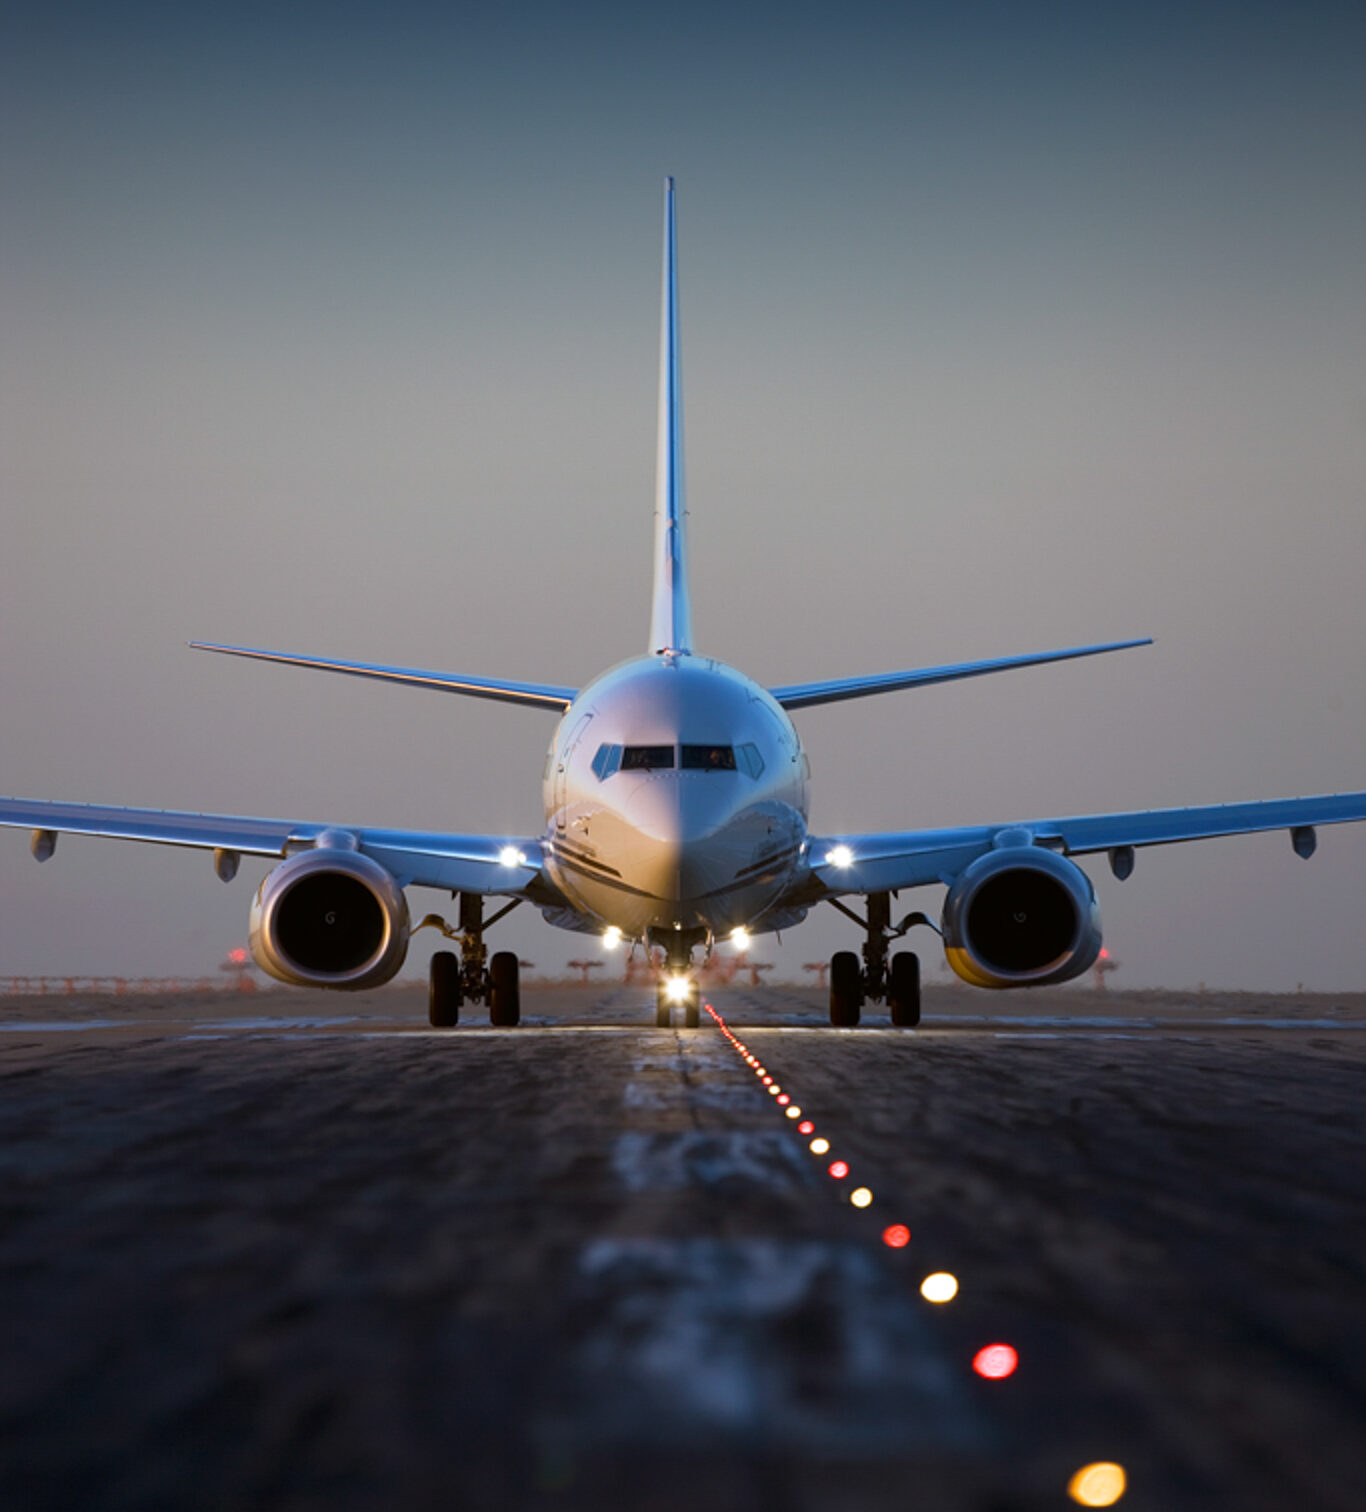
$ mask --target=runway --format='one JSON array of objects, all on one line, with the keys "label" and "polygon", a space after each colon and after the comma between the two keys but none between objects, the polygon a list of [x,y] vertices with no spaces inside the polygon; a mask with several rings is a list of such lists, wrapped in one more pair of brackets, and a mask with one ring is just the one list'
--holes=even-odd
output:
[{"label": "runway", "polygon": [[[1010,997],[931,989],[921,1030],[828,1030],[815,992],[717,989],[701,1030],[655,1030],[640,988],[531,991],[520,1029],[428,1031],[419,993],[0,1000],[0,1315],[0,1504],[7,1508],[531,1508],[1036,1509],[1068,1507],[1068,1478],[1095,1460],[1125,1466],[1124,1508],[1357,1508],[1363,1495],[1366,1388],[1366,995],[1226,998],[1066,991]],[[1018,1352],[1013,1374],[984,1380],[972,1360],[992,1343]],[[920,1282],[937,1271],[959,1280],[951,1303],[926,1302]]]}]

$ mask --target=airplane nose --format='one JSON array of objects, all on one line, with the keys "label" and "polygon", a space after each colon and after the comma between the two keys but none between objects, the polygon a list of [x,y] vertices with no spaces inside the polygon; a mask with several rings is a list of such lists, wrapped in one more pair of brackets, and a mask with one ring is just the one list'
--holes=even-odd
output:
[{"label": "airplane nose", "polygon": [[733,815],[734,798],[698,783],[680,781],[675,777],[658,777],[644,781],[626,806],[625,816],[634,834],[635,863],[640,869],[639,874],[655,896],[673,901],[694,897],[704,890],[713,869],[707,843],[722,835]]}]

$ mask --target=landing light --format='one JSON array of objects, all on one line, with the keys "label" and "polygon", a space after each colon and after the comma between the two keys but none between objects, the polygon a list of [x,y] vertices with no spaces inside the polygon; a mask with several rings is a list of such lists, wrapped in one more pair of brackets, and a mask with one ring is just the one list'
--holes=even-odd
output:
[{"label": "landing light", "polygon": [[675,975],[666,979],[664,986],[666,1000],[672,1004],[682,1004],[688,999],[690,988],[690,981],[686,976]]},{"label": "landing light", "polygon": [[622,941],[622,931],[617,926],[609,926],[604,932],[602,938],[603,948],[609,951],[616,949]]},{"label": "landing light", "polygon": [[848,868],[853,862],[854,858],[852,850],[846,845],[841,844],[833,847],[825,856],[825,863],[838,868]]},{"label": "landing light", "polygon": [[502,866],[507,867],[526,865],[526,855],[514,846],[508,845],[502,848],[499,853],[499,861]]},{"label": "landing light", "polygon": [[732,930],[730,937],[731,943],[739,950],[743,951],[748,949],[750,945],[750,934],[743,926],[738,926]]}]

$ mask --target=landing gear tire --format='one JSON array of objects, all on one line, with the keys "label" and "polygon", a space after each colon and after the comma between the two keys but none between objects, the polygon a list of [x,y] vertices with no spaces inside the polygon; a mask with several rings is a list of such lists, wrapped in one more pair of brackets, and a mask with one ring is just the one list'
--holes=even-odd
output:
[{"label": "landing gear tire", "polygon": [[672,1027],[672,1006],[665,993],[664,989],[659,987],[656,994],[656,1027],[668,1029]]},{"label": "landing gear tire", "polygon": [[690,984],[688,996],[685,1001],[685,1027],[690,1030],[700,1028],[700,986],[695,982]]},{"label": "landing gear tire", "polygon": [[431,957],[429,969],[429,1022],[433,1028],[451,1028],[457,1024],[462,1000],[461,967],[457,955],[451,951],[438,951]]},{"label": "landing gear tire", "polygon": [[851,951],[840,951],[833,956],[830,965],[830,1023],[836,1027],[854,1027],[859,1023],[863,994],[860,968],[858,956]]},{"label": "landing gear tire", "polygon": [[513,1027],[520,1021],[519,959],[514,952],[495,952],[490,961],[488,994],[490,1021],[496,1027]]},{"label": "landing gear tire", "polygon": [[898,1027],[914,1027],[919,1024],[921,1016],[920,965],[918,956],[912,952],[900,952],[891,958],[887,994],[887,1001],[892,1024]]}]

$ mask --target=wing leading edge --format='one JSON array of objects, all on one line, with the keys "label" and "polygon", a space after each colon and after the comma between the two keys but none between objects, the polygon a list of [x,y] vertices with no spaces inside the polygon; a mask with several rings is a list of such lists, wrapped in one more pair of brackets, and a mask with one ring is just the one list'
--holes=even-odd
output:
[{"label": "wing leading edge", "polygon": [[435,671],[303,656],[273,651],[211,643],[191,642],[191,648],[271,662],[414,686],[563,712],[574,700],[577,690],[569,687],[466,676]]},{"label": "wing leading edge", "polygon": [[770,695],[784,708],[790,710],[915,687],[948,682],[1007,670],[1091,656],[1153,644],[1151,637],[964,663],[769,688]]},{"label": "wing leading edge", "polygon": [[298,851],[312,848],[321,834],[339,829],[355,837],[360,851],[391,871],[401,886],[420,885],[473,893],[526,896],[535,883],[548,888],[542,876],[543,862],[540,839],[418,832],[257,818],[0,798],[0,826],[32,829],[47,842],[34,847],[35,855],[51,855],[53,837],[67,832],[281,859]]},{"label": "wing leading edge", "polygon": [[810,842],[808,873],[789,902],[813,901],[825,896],[886,891],[951,881],[966,865],[993,848],[1007,831],[1017,832],[1020,843],[1040,845],[1073,856],[1281,829],[1297,832],[1322,825],[1366,820],[1366,791],[1255,802],[1050,819],[953,829],[873,833],[814,838]]}]

